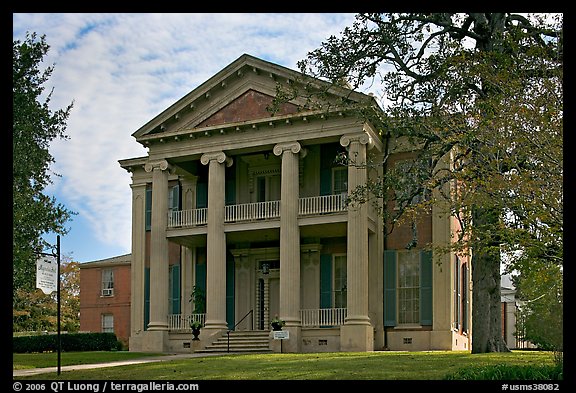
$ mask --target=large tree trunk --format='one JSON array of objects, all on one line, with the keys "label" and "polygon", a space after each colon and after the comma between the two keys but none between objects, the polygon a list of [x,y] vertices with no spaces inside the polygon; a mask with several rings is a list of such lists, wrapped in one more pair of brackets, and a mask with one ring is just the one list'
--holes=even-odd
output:
[{"label": "large tree trunk", "polygon": [[[500,251],[497,243],[473,250],[471,263],[472,267],[472,281],[473,285],[472,294],[472,353],[505,352],[510,352],[503,338],[502,329],[502,312],[500,288]],[[473,216],[474,226],[486,227],[490,225],[497,226],[498,216],[496,212],[485,209],[475,209]]]}]

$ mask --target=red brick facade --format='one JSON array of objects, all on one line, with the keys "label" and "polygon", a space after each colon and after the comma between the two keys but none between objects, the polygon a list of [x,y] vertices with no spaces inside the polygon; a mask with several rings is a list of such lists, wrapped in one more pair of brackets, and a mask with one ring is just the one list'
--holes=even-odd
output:
[{"label": "red brick facade", "polygon": [[[130,317],[131,275],[130,254],[98,261],[84,263],[80,264],[80,331],[103,332],[103,315],[109,315],[108,319],[113,321],[114,332],[119,340],[127,347],[130,334]],[[113,273],[113,289],[108,297],[102,294],[102,274],[105,269],[111,269]]]}]

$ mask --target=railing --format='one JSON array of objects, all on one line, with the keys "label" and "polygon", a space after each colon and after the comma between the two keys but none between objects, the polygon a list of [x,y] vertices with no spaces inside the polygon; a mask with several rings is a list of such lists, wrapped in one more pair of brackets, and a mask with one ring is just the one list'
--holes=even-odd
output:
[{"label": "railing", "polygon": [[[322,327],[339,326],[344,325],[345,319],[347,315],[347,308],[325,308],[323,309],[304,309],[300,310],[300,314],[302,327]],[[169,330],[175,332],[191,332],[190,325],[190,321],[197,321],[204,325],[205,319],[205,314],[194,314],[190,315],[180,314],[170,314],[168,317]],[[234,327],[233,329],[246,318],[254,312],[251,309]]]},{"label": "railing", "polygon": [[181,314],[168,314],[168,327],[170,331],[191,332],[190,323],[193,321],[197,321],[204,325],[205,319],[205,314],[193,314],[189,315]]},{"label": "railing", "polygon": [[170,228],[182,226],[190,226],[203,225],[207,223],[207,208],[198,208],[200,209],[195,209],[175,211],[170,211],[168,214],[168,227]]},{"label": "railing", "polygon": [[314,197],[299,198],[299,215],[310,215],[332,213],[345,211],[346,207],[345,194],[339,194],[335,195],[329,195]]},{"label": "railing", "polygon": [[300,314],[302,327],[319,327],[338,326],[343,325],[347,314],[347,308],[325,308],[323,309],[304,309],[300,310]]},{"label": "railing", "polygon": [[[225,222],[241,222],[280,218],[280,201],[269,201],[263,202],[229,205],[225,206]],[[331,195],[301,198],[299,200],[298,214],[301,216],[334,213],[346,211],[346,194],[339,194],[337,195]],[[202,208],[198,209],[193,209],[177,211],[170,211],[168,214],[168,228],[185,227],[204,225],[207,223],[207,208]]]},{"label": "railing", "polygon": [[267,201],[265,202],[249,203],[243,204],[229,205],[225,206],[225,222],[230,222],[247,221],[267,219],[280,217],[280,201]]},{"label": "railing", "polygon": [[[228,329],[227,332],[227,352],[230,352],[230,332],[235,330],[236,328],[244,319],[253,314],[253,309],[252,309],[240,319],[241,320],[237,322],[232,329]],[[253,317],[251,320],[251,330],[253,330]]]}]

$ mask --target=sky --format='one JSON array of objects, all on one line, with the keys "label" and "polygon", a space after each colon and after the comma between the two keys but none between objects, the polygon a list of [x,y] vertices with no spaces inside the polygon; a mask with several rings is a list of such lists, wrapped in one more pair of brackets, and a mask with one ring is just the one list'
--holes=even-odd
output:
[{"label": "sky", "polygon": [[[354,22],[354,14],[324,13],[198,13],[13,13],[13,40],[24,41],[26,31],[44,35],[50,48],[44,60],[45,66],[54,65],[54,71],[45,86],[47,92],[53,88],[50,108],[54,111],[74,103],[65,129],[69,139],[52,141],[50,152],[54,158],[52,183],[44,192],[76,213],[67,224],[69,232],[60,239],[62,256],[78,262],[88,262],[131,253],[131,176],[117,162],[122,159],[145,156],[148,151],[131,136],[136,130],[245,53],[296,70],[298,61],[303,59],[331,35],[337,35]],[[45,239],[56,245],[56,234],[46,234]]]}]

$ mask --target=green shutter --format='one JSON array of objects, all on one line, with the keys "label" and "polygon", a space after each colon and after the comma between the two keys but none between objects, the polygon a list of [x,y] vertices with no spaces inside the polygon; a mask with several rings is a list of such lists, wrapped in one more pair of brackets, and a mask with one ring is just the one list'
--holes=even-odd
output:
[{"label": "green shutter", "polygon": [[180,303],[181,305],[180,298],[181,300],[180,292],[181,288],[180,281],[180,265],[171,265],[171,280],[172,284],[171,293],[171,303],[170,301],[171,309],[171,314],[180,314]]},{"label": "green shutter", "polygon": [[329,254],[321,254],[320,257],[320,308],[332,308],[332,256]]},{"label": "green shutter", "polygon": [[235,324],[235,315],[234,292],[234,288],[235,280],[234,282],[235,270],[234,257],[228,251],[226,262],[226,318],[228,326],[228,329],[233,329]]},{"label": "green shutter", "polygon": [[432,325],[432,283],[433,279],[432,258],[432,251],[421,251],[421,259],[420,294],[420,325]]},{"label": "green shutter", "polygon": [[331,168],[322,168],[320,171],[320,196],[330,195],[332,192],[332,172]]},{"label": "green shutter", "polygon": [[145,230],[150,230],[151,228],[151,220],[152,198],[152,188],[147,186],[145,194]]},{"label": "green shutter", "polygon": [[196,263],[195,285],[199,288],[205,293],[206,293],[206,264],[200,264]]},{"label": "green shutter", "polygon": [[147,330],[147,327],[150,321],[150,268],[146,267],[145,269],[144,280],[144,325],[143,330]]},{"label": "green shutter", "polygon": [[196,204],[196,208],[205,208],[207,207],[208,197],[208,184],[205,182],[198,182],[197,185],[197,193]]},{"label": "green shutter", "polygon": [[396,250],[384,250],[384,297],[383,301],[384,305],[384,326],[396,326],[396,262],[397,254]]}]

